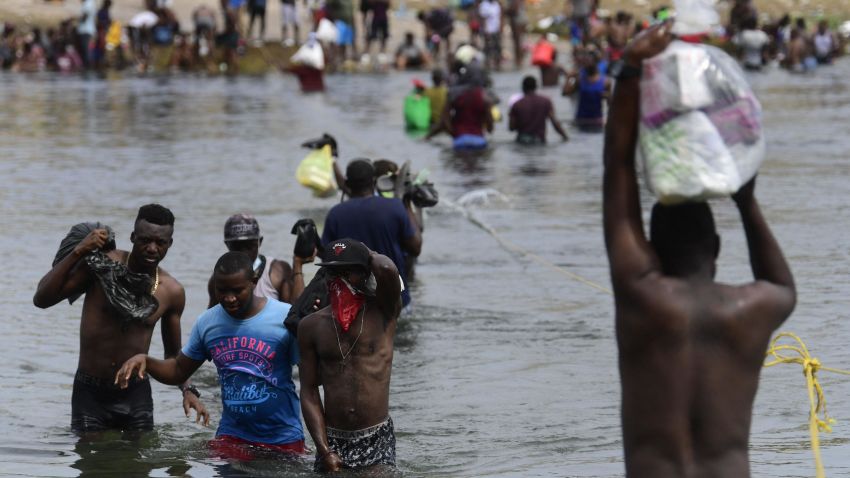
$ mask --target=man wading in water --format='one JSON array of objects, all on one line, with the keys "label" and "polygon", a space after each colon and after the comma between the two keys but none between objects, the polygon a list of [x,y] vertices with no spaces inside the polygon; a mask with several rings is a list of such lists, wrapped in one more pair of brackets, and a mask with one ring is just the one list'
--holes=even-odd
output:
[{"label": "man wading in water", "polygon": [[[395,439],[392,421],[388,414],[389,388],[393,354],[393,340],[401,307],[401,283],[397,269],[390,258],[371,251],[362,243],[349,239],[328,242],[320,266],[326,269],[331,305],[304,318],[297,329],[301,356],[300,376],[302,415],[317,448],[315,468],[319,471],[337,471],[343,468],[387,467],[391,469],[395,466]],[[324,406],[317,389],[320,385],[324,388]]]},{"label": "man wading in water", "polygon": [[[149,378],[133,379],[126,390],[121,390],[113,383],[116,372],[126,360],[136,354],[148,352],[155,325],[160,319],[165,357],[175,357],[181,346],[180,318],[185,304],[185,293],[181,284],[159,266],[172,243],[174,217],[170,210],[156,203],[139,208],[131,239],[134,248],[129,252],[115,249],[108,230],[94,227],[77,245],[67,244],[68,254],[54,262],[54,266],[39,282],[33,301],[38,308],[48,308],[65,299],[73,300],[85,293],[80,329],[80,355],[72,393],[72,429],[77,432],[94,432],[112,428],[127,430],[150,430],[153,426],[153,406]],[[209,417],[194,386],[180,386],[183,393],[183,407],[188,416],[190,407],[196,410],[198,419],[208,423]]]},{"label": "man wading in water", "polygon": [[669,23],[648,30],[629,45],[624,55],[625,65],[617,80],[605,142],[604,205],[604,228],[616,304],[616,323],[622,391],[622,419],[626,472],[628,477],[749,477],[748,446],[752,407],[766,349],[773,331],[790,315],[797,299],[792,275],[754,197],[754,179],[733,196],[745,229],[755,281],[738,287],[714,282],[715,263],[719,245],[710,208],[705,202],[670,206],[655,205],[652,211],[649,242],[644,236],[635,166],[635,155],[639,109],[639,68],[643,60],[663,51],[671,40]]}]

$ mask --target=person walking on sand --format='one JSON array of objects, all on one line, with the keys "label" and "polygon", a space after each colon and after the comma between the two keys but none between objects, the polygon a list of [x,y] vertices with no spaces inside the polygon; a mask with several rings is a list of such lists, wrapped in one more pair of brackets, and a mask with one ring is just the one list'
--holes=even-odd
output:
[{"label": "person walking on sand", "polygon": [[746,233],[754,281],[739,286],[715,282],[716,260],[720,244],[708,203],[656,204],[652,209],[649,240],[644,234],[635,163],[640,97],[639,77],[642,61],[663,51],[672,39],[669,21],[643,32],[627,48],[615,88],[609,125],[605,135],[603,195],[603,223],[614,296],[622,396],[621,409],[626,476],[630,478],[749,477],[749,437],[753,404],[766,350],[772,334],[794,310],[796,295],[793,276],[754,196],[755,178],[733,195]]}]

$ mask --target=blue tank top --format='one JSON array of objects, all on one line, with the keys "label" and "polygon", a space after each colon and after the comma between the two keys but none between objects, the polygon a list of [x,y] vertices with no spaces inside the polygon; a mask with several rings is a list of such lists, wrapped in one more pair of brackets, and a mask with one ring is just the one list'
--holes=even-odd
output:
[{"label": "blue tank top", "polygon": [[587,79],[584,71],[581,71],[579,79],[579,93],[578,106],[576,109],[576,120],[593,120],[602,119],[603,115],[602,103],[604,98],[605,86],[605,75],[600,73],[598,81],[592,82]]}]

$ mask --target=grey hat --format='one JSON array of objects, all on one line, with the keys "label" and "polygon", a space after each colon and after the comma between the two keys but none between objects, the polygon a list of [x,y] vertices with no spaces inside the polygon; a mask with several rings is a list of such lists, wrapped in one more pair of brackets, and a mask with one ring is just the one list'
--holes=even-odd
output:
[{"label": "grey hat", "polygon": [[224,225],[224,241],[227,242],[249,240],[259,239],[261,238],[259,225],[255,217],[248,214],[241,213],[230,216]]}]

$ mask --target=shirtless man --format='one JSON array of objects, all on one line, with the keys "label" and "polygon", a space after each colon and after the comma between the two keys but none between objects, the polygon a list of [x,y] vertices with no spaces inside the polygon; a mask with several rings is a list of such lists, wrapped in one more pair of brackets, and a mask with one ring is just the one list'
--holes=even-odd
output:
[{"label": "shirtless man", "polygon": [[[639,113],[639,70],[623,68],[616,85],[605,142],[604,205],[604,231],[614,291],[622,393],[621,409],[626,473],[627,477],[749,477],[748,447],[752,408],[764,356],[773,331],[791,314],[797,298],[792,275],[754,197],[754,179],[732,197],[739,210],[747,238],[754,281],[737,287],[713,281],[719,244],[709,206],[703,203],[653,207],[649,240],[644,236],[635,166],[635,153]],[[630,68],[638,68],[644,60],[662,51],[671,40],[669,22],[647,30],[627,47],[624,58]]]},{"label": "shirtless man", "polygon": [[[291,267],[287,262],[259,254],[259,249],[263,241],[258,222],[254,216],[242,213],[233,215],[227,219],[224,228],[224,241],[228,251],[244,252],[250,257],[253,263],[256,285],[254,292],[256,296],[271,298],[290,304],[298,298],[305,287],[303,277],[302,268],[304,263],[312,262],[313,257],[303,258],[293,255],[293,263]],[[214,288],[214,277],[211,276],[208,282],[209,308],[218,304]]]},{"label": "shirtless man", "polygon": [[[153,313],[144,320],[122,320],[114,307],[109,302],[105,291],[85,257],[102,249],[107,242],[108,234],[105,229],[94,229],[41,279],[33,299],[38,308],[48,308],[67,298],[85,294],[80,329],[80,354],[72,393],[72,429],[77,432],[94,432],[112,428],[127,430],[150,430],[153,426],[153,405],[149,379],[132,380],[127,390],[120,390],[113,383],[113,378],[124,361],[136,354],[148,352],[156,323],[160,320],[165,358],[176,356],[181,346],[180,318],[185,304],[185,293],[182,285],[167,272],[159,267],[172,243],[174,217],[168,209],[155,203],[140,207],[130,239],[133,245],[131,252],[115,249],[106,253],[106,267],[114,267],[116,262],[125,271],[148,277],[151,283],[150,293],[158,303]],[[190,407],[196,410],[198,419],[208,423],[209,417],[201,402],[196,387],[181,385],[184,409],[188,417]]]},{"label": "shirtless man", "polygon": [[[331,305],[304,318],[297,329],[301,359],[300,373],[302,414],[316,447],[315,470],[333,472],[345,468],[391,468],[395,466],[395,439],[392,421],[388,414],[389,387],[393,354],[393,340],[401,307],[401,289],[398,271],[392,260],[370,250],[362,243],[349,239],[328,242],[321,265],[327,271]],[[320,384],[324,390],[324,405],[319,394]]]}]

